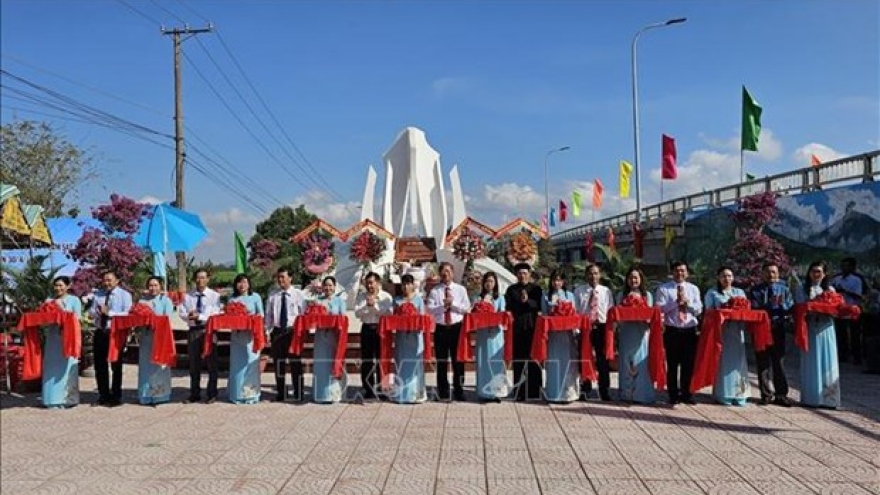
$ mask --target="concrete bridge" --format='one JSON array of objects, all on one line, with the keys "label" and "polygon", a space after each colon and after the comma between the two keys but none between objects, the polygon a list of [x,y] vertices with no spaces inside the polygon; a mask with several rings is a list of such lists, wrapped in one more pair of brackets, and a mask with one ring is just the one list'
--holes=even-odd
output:
[{"label": "concrete bridge", "polygon": [[[670,257],[670,251],[676,251],[676,245],[684,244],[687,237],[686,224],[689,219],[735,204],[740,198],[769,191],[777,192],[781,197],[801,195],[838,188],[869,184],[880,187],[876,182],[880,173],[880,149],[826,163],[814,167],[809,167],[681,197],[642,208],[643,264],[650,266],[664,266]],[[576,262],[586,258],[586,234],[591,231],[594,243],[605,244],[609,227],[613,232],[618,250],[632,250],[636,228],[636,211],[632,211],[585,224],[559,232],[551,236],[559,262]],[[672,243],[667,249],[665,236],[669,227],[674,235]],[[874,204],[873,208],[880,210],[880,204]]]}]

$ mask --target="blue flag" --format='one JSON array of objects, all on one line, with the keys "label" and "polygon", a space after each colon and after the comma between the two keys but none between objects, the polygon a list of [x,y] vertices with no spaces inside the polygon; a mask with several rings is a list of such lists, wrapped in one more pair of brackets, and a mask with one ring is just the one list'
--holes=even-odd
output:
[{"label": "blue flag", "polygon": [[550,227],[552,227],[556,226],[556,209],[551,207],[550,212],[549,223]]}]

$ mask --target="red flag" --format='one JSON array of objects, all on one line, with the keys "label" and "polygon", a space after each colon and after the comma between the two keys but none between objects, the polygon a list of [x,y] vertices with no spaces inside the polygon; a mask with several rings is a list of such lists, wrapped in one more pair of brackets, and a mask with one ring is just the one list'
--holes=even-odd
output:
[{"label": "red flag", "polygon": [[591,231],[587,231],[586,236],[586,259],[591,262],[594,262],[593,253],[594,243],[592,233]]},{"label": "red flag", "polygon": [[593,197],[592,201],[594,210],[599,210],[602,206],[602,198],[604,189],[601,181],[597,178],[594,183],[593,193]]},{"label": "red flag", "polygon": [[811,166],[816,167],[822,164],[822,162],[815,154],[811,154]]},{"label": "red flag", "polygon": [[613,251],[616,249],[615,242],[615,235],[613,230],[610,226],[607,229],[607,242],[609,249]]},{"label": "red flag", "polygon": [[632,229],[634,241],[634,249],[636,258],[643,258],[644,252],[644,232],[641,227],[639,223],[632,223]]},{"label": "red flag", "polygon": [[677,178],[677,172],[676,165],[677,155],[674,138],[664,134],[662,136],[662,157],[661,178],[664,179],[673,180]]},{"label": "red flag", "polygon": [[567,206],[565,202],[561,200],[559,202],[559,222],[565,222],[567,219]]}]

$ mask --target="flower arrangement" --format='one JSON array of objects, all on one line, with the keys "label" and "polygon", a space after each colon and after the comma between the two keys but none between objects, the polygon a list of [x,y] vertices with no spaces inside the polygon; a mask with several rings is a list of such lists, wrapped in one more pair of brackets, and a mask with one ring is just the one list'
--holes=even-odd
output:
[{"label": "flower arrangement", "polygon": [[570,316],[575,314],[574,306],[573,306],[572,302],[564,300],[560,300],[552,307],[551,312],[551,316]]},{"label": "flower arrangement", "polygon": [[58,313],[62,311],[62,308],[54,301],[45,301],[38,307],[37,312],[44,313]]},{"label": "flower arrangement", "polygon": [[415,316],[419,314],[418,310],[412,303],[408,302],[404,302],[396,307],[393,313],[398,316]]},{"label": "flower arrangement", "polygon": [[246,316],[249,314],[246,306],[242,303],[238,301],[229,302],[225,307],[224,313],[227,315],[236,316]]},{"label": "flower arrangement", "polygon": [[328,270],[333,265],[333,243],[328,239],[314,234],[309,236],[301,242],[303,264],[306,271],[312,274],[319,274]]},{"label": "flower arrangement", "polygon": [[836,292],[828,291],[824,291],[812,301],[835,306],[845,305],[845,301],[841,294]]},{"label": "flower arrangement", "polygon": [[312,303],[307,306],[305,313],[307,315],[327,315],[327,307],[319,303]]},{"label": "flower arrangement", "polygon": [[526,232],[519,232],[511,237],[509,249],[507,255],[507,259],[511,264],[515,264],[523,262],[533,265],[537,260],[537,245],[531,235]]},{"label": "flower arrangement", "polygon": [[129,311],[129,315],[140,316],[152,316],[155,314],[151,306],[147,304],[143,303],[138,303],[133,306]]},{"label": "flower arrangement", "polygon": [[352,260],[362,264],[366,264],[371,262],[375,262],[384,254],[386,247],[384,240],[380,237],[372,232],[368,231],[364,231],[356,237],[351,246],[349,258]]},{"label": "flower arrangement", "polygon": [[638,308],[647,307],[647,302],[644,297],[634,293],[630,293],[621,301],[620,305],[622,306]]},{"label": "flower arrangement", "polygon": [[469,231],[464,231],[453,243],[453,253],[456,258],[462,261],[471,262],[476,259],[484,257],[485,247],[482,239]]},{"label": "flower arrangement", "polygon": [[473,305],[471,312],[474,313],[496,313],[495,305],[489,302],[484,300],[480,300]]},{"label": "flower arrangement", "polygon": [[732,297],[722,306],[724,309],[743,310],[750,309],[751,306],[747,298],[739,296],[735,296],[737,297]]}]

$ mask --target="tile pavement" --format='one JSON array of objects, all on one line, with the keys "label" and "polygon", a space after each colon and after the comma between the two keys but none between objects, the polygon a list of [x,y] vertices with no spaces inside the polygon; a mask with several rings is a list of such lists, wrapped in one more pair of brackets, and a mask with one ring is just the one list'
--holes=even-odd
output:
[{"label": "tile pavement", "polygon": [[[326,405],[265,402],[254,406],[181,404],[188,381],[184,373],[175,373],[173,403],[153,408],[130,403],[111,409],[87,405],[95,400],[93,379],[82,379],[84,405],[65,411],[40,409],[35,393],[20,397],[3,394],[0,412],[0,494],[77,494],[354,494],[504,494],[671,494],[880,494],[880,377],[861,374],[843,363],[843,407],[836,411],[755,406],[732,408],[710,404],[704,395],[697,406],[631,406],[593,401],[568,405],[523,404],[431,403],[414,406],[375,402]],[[126,365],[126,388],[133,388],[137,369]],[[267,388],[274,378],[263,375]]]}]

